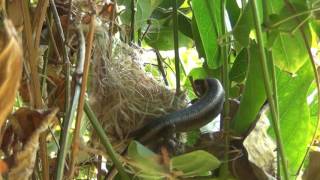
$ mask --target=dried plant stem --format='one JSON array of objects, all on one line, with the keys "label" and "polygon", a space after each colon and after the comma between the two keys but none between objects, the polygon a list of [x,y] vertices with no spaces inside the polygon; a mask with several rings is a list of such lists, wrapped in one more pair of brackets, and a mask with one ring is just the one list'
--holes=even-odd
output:
[{"label": "dried plant stem", "polygon": [[63,44],[62,52],[63,54],[63,59],[65,66],[65,84],[66,88],[65,95],[65,110],[66,114],[67,114],[70,108],[71,87],[70,78],[70,71],[71,73],[70,67],[70,63],[67,51],[67,48],[65,44],[65,38],[63,30],[59,16],[56,8],[54,0],[50,0],[50,8],[52,15],[53,13],[53,18],[58,32],[58,36],[60,40]]},{"label": "dried plant stem", "polygon": [[63,60],[61,58],[61,56],[57,47],[56,41],[55,41],[52,29],[51,21],[52,22],[51,20],[50,22],[48,15],[46,19],[47,21],[48,30],[49,34],[48,32],[50,38],[50,42],[52,46],[54,51],[58,58],[58,62],[59,61]]},{"label": "dried plant stem", "polygon": [[71,155],[71,163],[70,168],[69,179],[73,178],[75,164],[77,155],[78,155],[80,139],[80,129],[83,112],[85,97],[86,90],[88,77],[90,64],[91,60],[91,55],[93,44],[95,28],[95,15],[92,15],[91,17],[89,31],[87,37],[86,44],[86,48],[85,45],[84,39],[82,31],[78,33],[80,37],[79,42],[80,46],[79,51],[81,50],[84,51],[79,53],[81,54],[85,54],[84,61],[84,65],[83,72],[76,72],[82,74],[82,78],[80,95],[78,107],[77,112],[75,129],[74,131]]},{"label": "dried plant stem", "polygon": [[39,0],[38,3],[35,14],[33,23],[34,27],[33,31],[35,34],[34,47],[37,49],[39,47],[41,34],[42,29],[44,21],[45,21],[46,14],[49,3],[49,0]]},{"label": "dried plant stem", "polygon": [[[36,53],[37,47],[34,46],[33,36],[32,32],[30,15],[28,3],[27,1],[22,1],[22,9],[24,24],[24,36],[26,42],[26,46],[28,54],[26,59],[28,59],[30,68],[31,78],[31,87],[32,93],[31,91],[32,96],[31,101],[34,107],[37,108],[42,108],[43,106],[40,85],[40,80],[38,72],[37,51]],[[46,133],[42,133],[40,136],[40,155],[42,166],[42,176],[43,180],[49,180],[49,166],[47,154],[46,137]]]}]

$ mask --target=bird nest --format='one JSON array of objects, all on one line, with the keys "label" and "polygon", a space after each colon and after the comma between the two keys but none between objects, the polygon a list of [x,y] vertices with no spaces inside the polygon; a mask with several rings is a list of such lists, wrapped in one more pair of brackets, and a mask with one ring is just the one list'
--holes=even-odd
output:
[{"label": "bird nest", "polygon": [[[186,102],[184,96],[177,97],[174,92],[166,87],[144,70],[143,61],[141,54],[145,50],[135,47],[131,47],[119,41],[114,40],[110,48],[106,42],[110,42],[108,39],[107,31],[100,31],[96,33],[94,46],[90,93],[89,97],[92,108],[102,125],[116,150],[121,151],[127,146],[128,140],[128,134],[132,131],[142,126],[146,122],[163,115],[180,109],[186,107]],[[93,134],[93,142],[100,147],[99,139]]]}]

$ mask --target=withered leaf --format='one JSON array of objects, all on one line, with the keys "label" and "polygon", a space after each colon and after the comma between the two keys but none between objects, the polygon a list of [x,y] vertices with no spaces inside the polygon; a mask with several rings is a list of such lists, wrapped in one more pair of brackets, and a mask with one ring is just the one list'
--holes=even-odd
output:
[{"label": "withered leaf", "polygon": [[4,26],[0,28],[0,127],[1,127],[6,118],[11,111],[13,106],[20,80],[22,72],[22,55],[21,48],[15,37],[15,30],[13,26],[9,20],[4,20]]},{"label": "withered leaf", "polygon": [[58,108],[56,108],[50,111],[46,111],[45,115],[40,119],[39,118],[40,123],[39,125],[31,135],[30,137],[24,145],[22,150],[14,155],[14,167],[9,170],[8,179],[11,180],[28,180],[31,175],[33,171],[35,163],[37,151],[39,147],[39,137],[41,133],[45,131],[48,127],[52,125],[53,119],[55,118],[57,111],[58,113]]}]

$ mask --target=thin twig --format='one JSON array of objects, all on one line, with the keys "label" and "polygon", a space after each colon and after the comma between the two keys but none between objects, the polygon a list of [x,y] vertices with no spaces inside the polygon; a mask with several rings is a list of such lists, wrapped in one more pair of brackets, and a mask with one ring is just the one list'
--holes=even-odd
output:
[{"label": "thin twig", "polygon": [[135,9],[136,2],[135,1],[137,0],[131,0],[131,25],[130,38],[130,42],[133,42],[134,44],[135,38],[135,11],[136,7]]},{"label": "thin twig", "polygon": [[158,67],[159,70],[163,78],[165,85],[167,86],[169,85],[168,81],[166,77],[165,71],[163,66],[161,54],[160,54],[159,50],[155,49],[154,50],[155,52],[157,57]]},{"label": "thin twig", "polygon": [[[229,158],[230,142],[230,133],[229,135],[230,127],[230,121],[231,119],[229,114],[230,114],[229,92],[230,85],[229,74],[229,63],[228,50],[228,46],[220,46],[221,50],[221,58],[223,62],[222,71],[223,69],[222,75],[223,73],[223,85],[225,92],[225,101],[224,105],[223,122],[223,130],[225,134],[225,147],[224,158],[225,162],[228,162]],[[222,34],[218,32],[218,36],[226,34],[227,30],[226,31],[225,20],[225,8],[226,4],[225,0],[222,0],[220,9],[221,11],[221,29]],[[222,173],[224,177],[228,177],[229,175],[229,163],[225,163],[222,170],[223,173]],[[227,42],[230,38],[226,38]]]},{"label": "thin twig", "polygon": [[61,56],[57,47],[56,41],[55,41],[52,29],[51,22],[49,19],[48,15],[46,18],[47,22],[48,30],[48,33],[50,38],[50,42],[52,45],[53,49],[55,53],[58,58],[59,63],[62,59],[61,58]]},{"label": "thin twig", "polygon": [[173,32],[174,44],[175,62],[176,81],[176,94],[179,95],[181,90],[180,89],[180,66],[179,49],[179,45],[178,30],[178,26],[177,9],[177,0],[173,0],[172,2],[173,10],[173,17],[172,15],[173,23]]}]

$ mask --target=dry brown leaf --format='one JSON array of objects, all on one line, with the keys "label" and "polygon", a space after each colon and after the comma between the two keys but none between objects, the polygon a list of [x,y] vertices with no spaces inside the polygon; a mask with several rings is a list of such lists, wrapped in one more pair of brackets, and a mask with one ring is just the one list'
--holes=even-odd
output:
[{"label": "dry brown leaf", "polygon": [[13,26],[9,20],[4,20],[4,27],[0,31],[0,72],[0,128],[2,125],[9,113],[11,112],[19,85],[20,80],[22,72],[22,55],[21,48],[15,37],[15,30]]},{"label": "dry brown leaf", "polygon": [[18,135],[19,139],[23,144],[27,142],[28,140],[32,135],[39,127],[45,119],[46,116],[52,112],[50,111],[46,111],[34,110],[27,108],[20,108],[14,113],[10,119],[10,122],[13,126],[14,132]]},{"label": "dry brown leaf", "polygon": [[316,151],[311,151],[313,152],[310,152],[309,162],[308,166],[305,171],[302,178],[304,180],[319,180],[320,178],[320,162],[319,164],[320,158],[320,152]]},{"label": "dry brown leaf", "polygon": [[50,111],[46,111],[45,115],[39,120],[41,121],[39,125],[31,135],[27,142],[24,145],[22,151],[19,152],[15,154],[14,161],[14,167],[9,170],[8,179],[11,180],[28,180],[31,175],[33,171],[35,163],[37,151],[39,147],[39,137],[42,132],[46,131],[48,127],[52,125],[53,120],[58,110],[56,107],[55,109],[54,109]]}]

